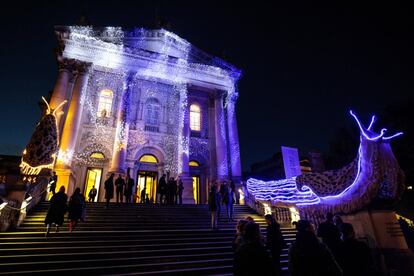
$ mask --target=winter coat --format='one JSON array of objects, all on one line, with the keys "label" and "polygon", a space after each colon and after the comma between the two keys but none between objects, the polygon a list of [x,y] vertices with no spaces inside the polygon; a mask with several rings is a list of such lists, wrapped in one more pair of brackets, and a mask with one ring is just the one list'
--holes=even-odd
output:
[{"label": "winter coat", "polygon": [[213,191],[212,190],[209,194],[208,200],[209,210],[212,211],[217,211],[219,208],[220,203],[219,202],[219,198],[217,193]]},{"label": "winter coat", "polygon": [[67,210],[67,195],[63,192],[59,192],[52,196],[52,197],[50,201],[50,206],[47,213],[45,220],[45,225],[49,224],[54,223],[58,225],[62,225],[64,221],[64,216]]},{"label": "winter coat", "polygon": [[85,206],[85,199],[83,195],[81,194],[75,194],[70,198],[69,205],[69,213],[68,218],[71,220],[78,220],[82,218],[83,218],[83,210]]},{"label": "winter coat", "polygon": [[303,276],[326,275],[342,275],[342,271],[331,252],[326,245],[320,242],[313,232],[298,232],[296,236],[296,241],[291,246],[289,250],[289,271],[292,276]]},{"label": "winter coat", "polygon": [[105,181],[104,185],[105,189],[105,198],[108,199],[112,199],[114,195],[114,191],[113,178],[109,178]]}]

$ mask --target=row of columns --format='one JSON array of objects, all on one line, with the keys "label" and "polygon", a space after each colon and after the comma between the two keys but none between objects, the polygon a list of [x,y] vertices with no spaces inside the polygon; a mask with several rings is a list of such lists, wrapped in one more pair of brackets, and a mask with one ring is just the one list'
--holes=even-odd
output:
[{"label": "row of columns", "polygon": [[[56,161],[55,169],[58,175],[58,186],[65,186],[67,191],[69,194],[73,192],[75,185],[75,177],[71,168],[71,160],[75,146],[83,109],[81,97],[88,81],[90,64],[78,62],[73,60],[66,60],[58,59],[59,65],[59,71],[57,79],[50,102],[51,109],[55,109],[59,104],[65,100],[68,101],[67,113],[66,116],[58,115],[57,118],[57,125],[60,132],[60,141],[58,157]],[[74,79],[73,89],[69,92],[71,79]]]},{"label": "row of columns", "polygon": [[[52,110],[65,100],[69,101],[65,121],[63,116],[58,116],[57,120],[58,126],[62,125],[60,144],[60,152],[55,166],[59,181],[58,185],[67,186],[69,192],[73,191],[75,178],[71,169],[71,156],[74,152],[83,110],[81,97],[88,81],[90,64],[82,63],[71,60],[59,60],[59,72],[50,103]],[[219,92],[216,96],[214,102],[215,136],[217,177],[218,181],[228,180],[230,175],[236,183],[241,179],[241,170],[235,103],[236,99],[231,99],[224,110],[224,93]],[[118,102],[116,131],[110,172],[125,174],[126,170],[125,164],[126,160],[129,125],[127,117],[132,86],[135,75],[134,71],[125,74],[124,85],[121,98]],[[189,110],[185,107],[183,117],[183,123],[180,143],[182,143],[181,164],[180,176],[186,186],[183,197],[189,201],[193,200],[192,181],[189,171],[189,145],[190,137]],[[182,100],[187,101],[188,92],[185,87],[185,92],[181,93]],[[72,92],[68,93],[71,79],[75,79]]]},{"label": "row of columns", "polygon": [[231,179],[236,183],[241,182],[241,167],[239,147],[239,142],[237,124],[235,108],[235,104],[237,99],[236,97],[229,99],[226,106],[224,104],[224,93],[218,93],[215,98],[215,134],[217,173],[217,180],[220,182]]}]

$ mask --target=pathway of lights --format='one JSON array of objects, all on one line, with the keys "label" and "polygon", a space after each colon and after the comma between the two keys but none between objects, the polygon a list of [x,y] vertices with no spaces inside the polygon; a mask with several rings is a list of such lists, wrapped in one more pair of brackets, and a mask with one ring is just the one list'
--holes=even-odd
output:
[{"label": "pathway of lights", "polygon": [[[298,188],[296,181],[296,177],[275,181],[263,181],[252,178],[247,180],[247,190],[256,200],[263,201],[268,201],[274,204],[278,202],[289,204],[294,204],[298,206],[302,206],[320,204],[334,204],[352,196],[354,191],[365,182],[359,180],[364,178],[360,176],[365,172],[361,172],[361,162],[368,162],[368,160],[363,160],[365,149],[363,147],[364,143],[360,143],[357,160],[358,160],[357,173],[352,183],[338,194],[323,196],[317,196],[310,187],[303,185],[301,189]],[[375,120],[375,116],[372,117],[369,127],[365,129],[356,115],[351,110],[350,113],[356,121],[361,131],[361,139],[365,139],[374,142],[380,139],[387,141],[403,134],[402,131],[390,136],[384,136],[386,129],[382,129],[379,134],[374,133],[371,129]]]}]

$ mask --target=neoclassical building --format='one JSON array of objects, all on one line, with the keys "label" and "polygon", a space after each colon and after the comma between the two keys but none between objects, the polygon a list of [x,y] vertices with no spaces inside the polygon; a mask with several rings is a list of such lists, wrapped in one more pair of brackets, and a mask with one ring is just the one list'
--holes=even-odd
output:
[{"label": "neoclassical building", "polygon": [[85,195],[95,185],[98,189],[98,202],[104,199],[104,181],[110,173],[128,174],[134,178],[138,186],[135,192],[145,189],[150,198],[155,198],[158,179],[164,173],[171,177],[181,177],[184,183],[184,200],[188,203],[206,203],[209,183],[233,180],[237,185],[241,181],[241,170],[238,135],[235,108],[238,95],[236,87],[241,71],[225,61],[201,51],[185,40],[164,29],[150,30],[139,28],[128,30],[117,27],[98,28],[86,26],[57,26],[55,30],[59,45],[58,60],[59,72],[50,102],[51,109],[56,108],[63,100],[67,102],[57,120],[60,140],[58,157],[54,168],[58,175],[58,186],[66,185],[70,194],[78,186]]}]

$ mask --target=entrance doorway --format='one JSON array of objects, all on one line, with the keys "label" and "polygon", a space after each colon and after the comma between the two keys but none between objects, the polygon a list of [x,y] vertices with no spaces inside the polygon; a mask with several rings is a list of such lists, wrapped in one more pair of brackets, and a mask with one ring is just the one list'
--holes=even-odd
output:
[{"label": "entrance doorway", "polygon": [[195,204],[200,204],[200,176],[192,176],[193,188],[193,193]]},{"label": "entrance doorway", "polygon": [[[155,203],[156,201],[157,177],[158,176],[157,172],[147,171],[138,171],[137,176],[137,186],[136,195],[139,203],[145,203],[149,201],[151,203]],[[142,191],[145,190],[145,198],[142,198]]]},{"label": "entrance doorway", "polygon": [[102,169],[96,168],[88,168],[87,170],[85,186],[84,193],[86,199],[88,200],[88,194],[94,185],[98,192],[98,195],[95,197],[94,202],[97,202],[99,197],[99,189],[101,181],[102,173]]}]

